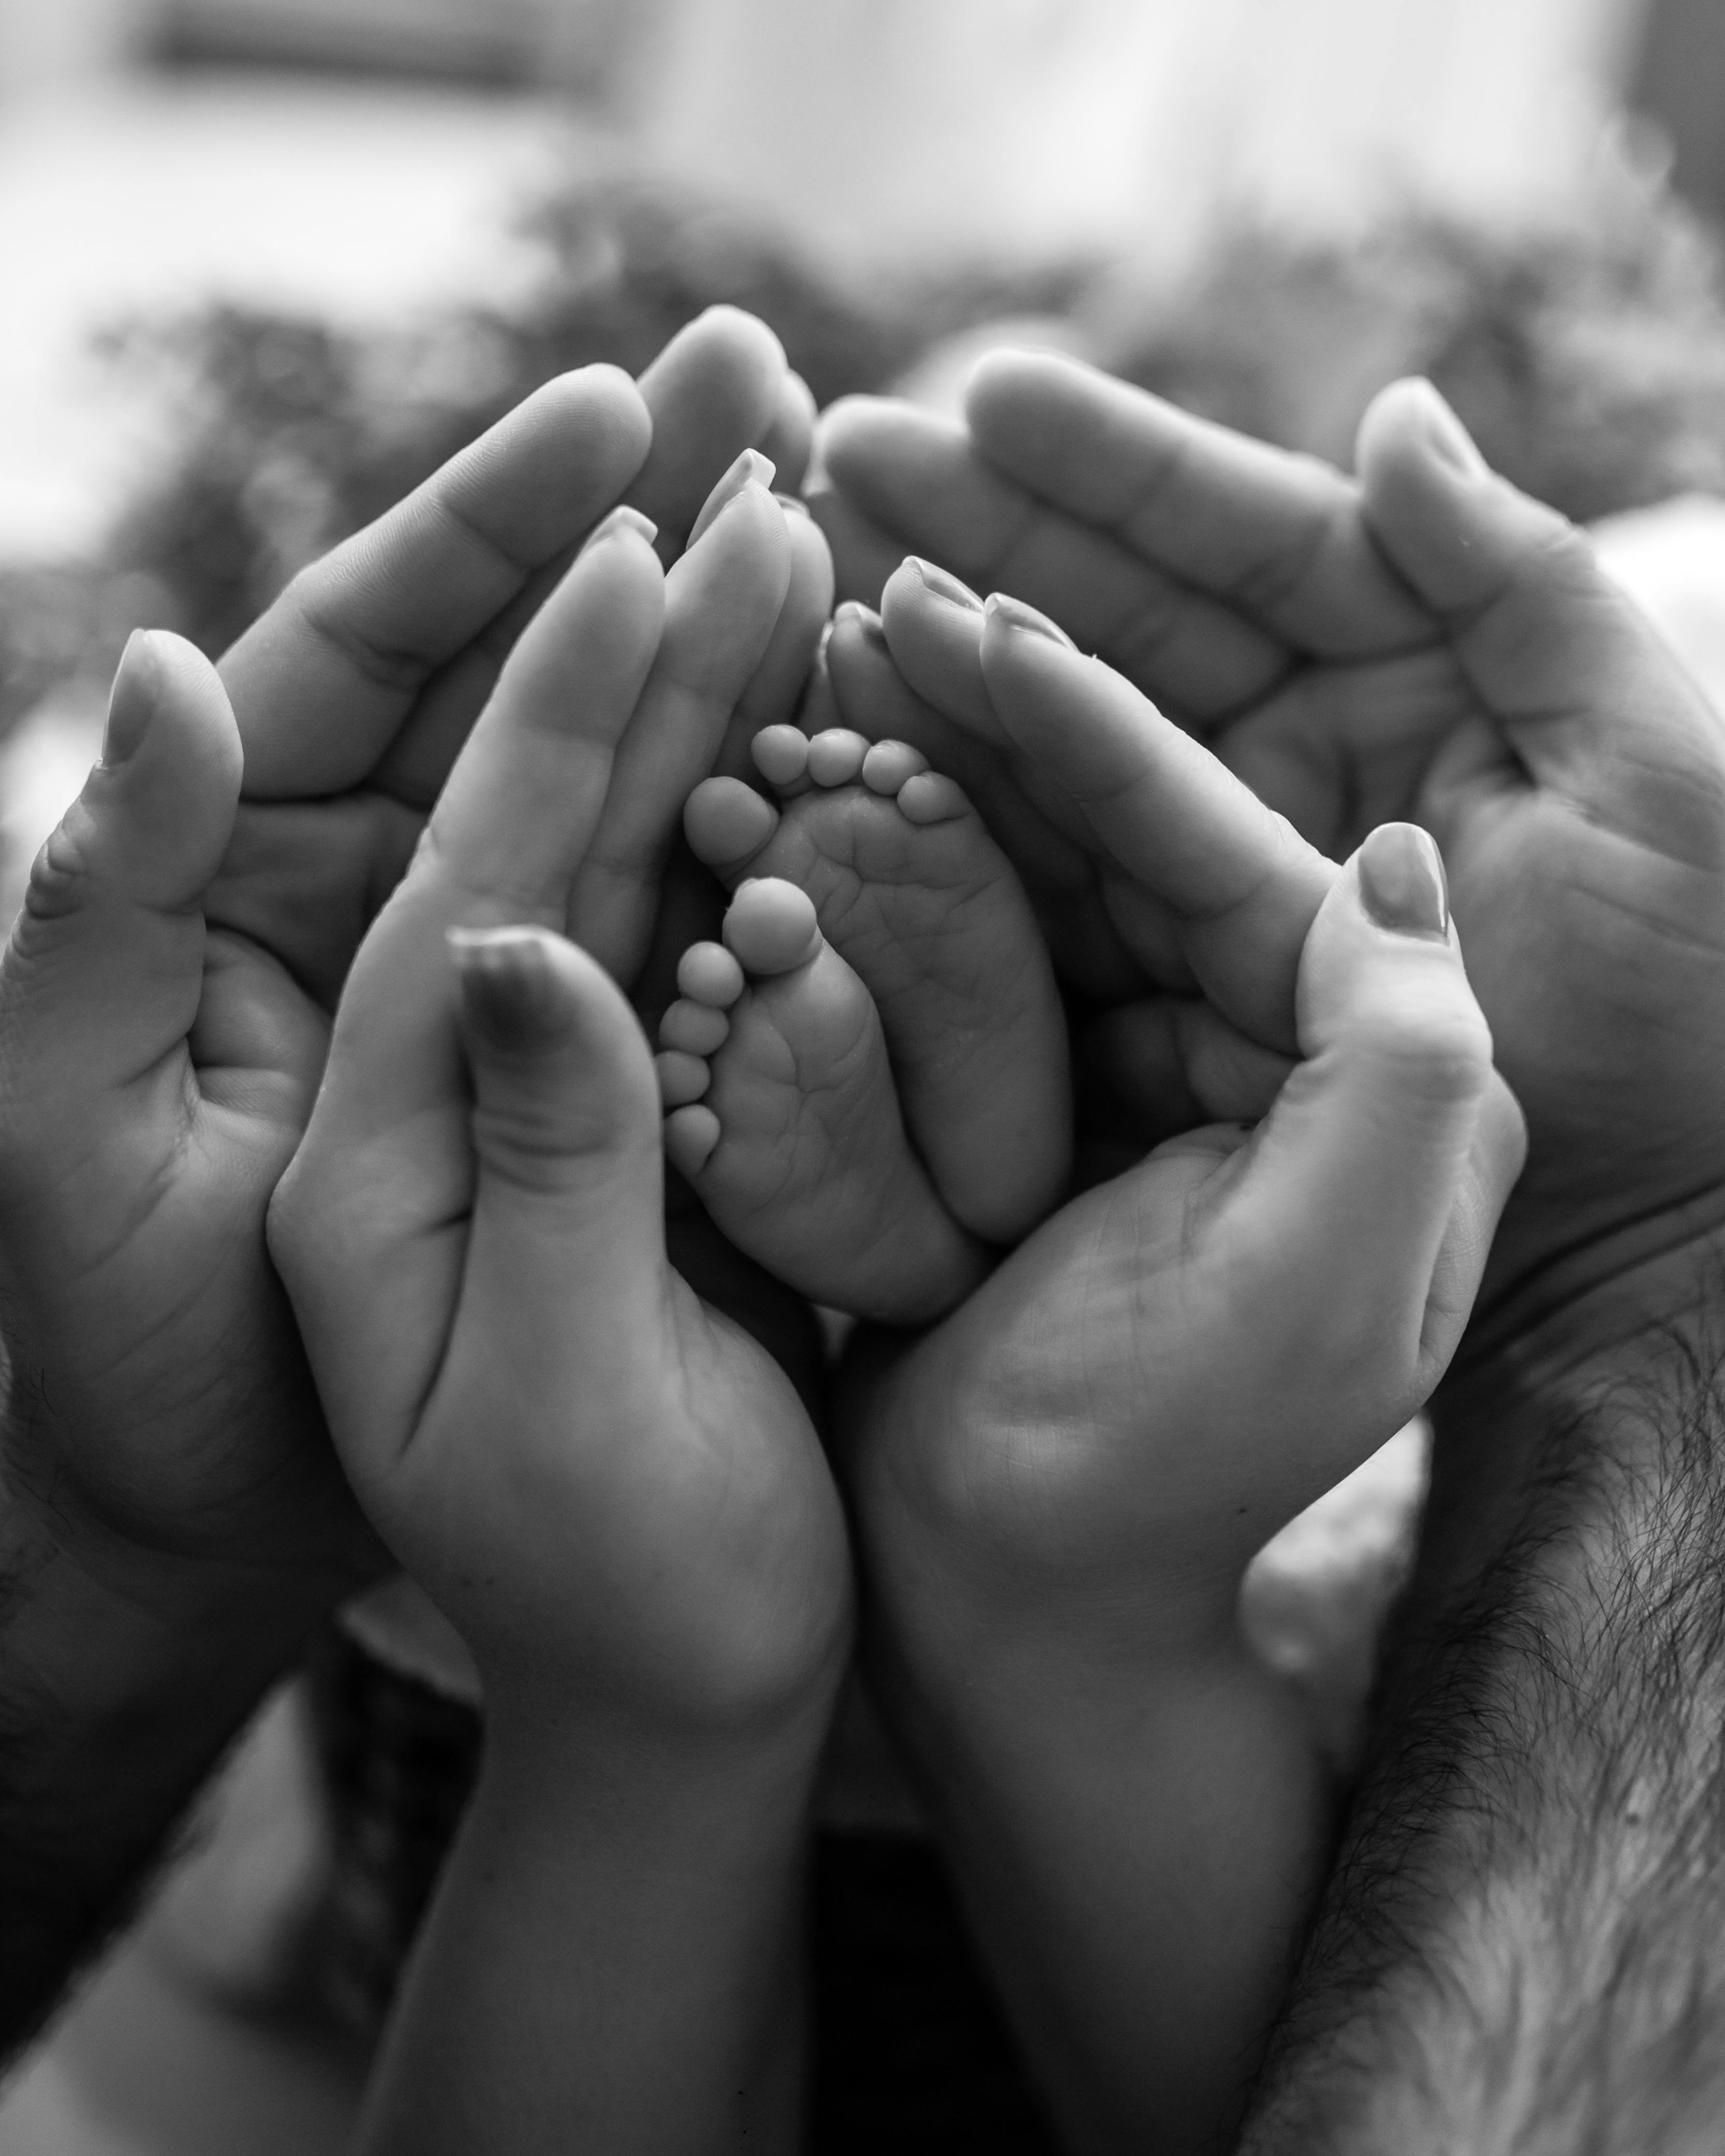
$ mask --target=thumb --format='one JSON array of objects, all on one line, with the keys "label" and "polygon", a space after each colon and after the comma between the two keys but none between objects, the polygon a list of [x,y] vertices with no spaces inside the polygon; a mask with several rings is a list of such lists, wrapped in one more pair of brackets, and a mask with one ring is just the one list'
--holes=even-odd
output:
[{"label": "thumb", "polygon": [[501,1327],[542,1366],[549,1338],[585,1383],[615,1363],[619,1340],[639,1337],[644,1313],[662,1307],[665,1288],[660,1106],[651,1051],[632,1009],[603,968],[578,947],[544,928],[515,927],[450,935],[459,985],[460,1026],[475,1091],[472,1131],[479,1173],[463,1303],[486,1328]]},{"label": "thumb", "polygon": [[1378,395],[1363,419],[1357,454],[1367,521],[1390,562],[1448,630],[1461,670],[1502,740],[1507,763],[1582,806],[1609,828],[1699,865],[1716,865],[1721,769],[1717,722],[1704,695],[1625,592],[1600,569],[1590,539],[1563,516],[1491,472],[1459,420],[1430,382],[1404,379]]},{"label": "thumb", "polygon": [[239,793],[244,753],[232,709],[213,666],[185,640],[158,630],[136,634],[124,654],[114,685],[100,760],[38,858],[3,962],[8,1060],[52,1055],[56,1091],[103,1092],[145,1075],[188,1036],[198,1009],[206,940],[200,904],[229,843]]},{"label": "thumb", "polygon": [[1260,1132],[1240,1195],[1250,1197],[1255,1247],[1276,1271],[1276,1301],[1297,1337],[1335,1358],[1338,1397],[1358,1397],[1362,1378],[1390,1386],[1384,1410],[1399,1421],[1422,1403],[1454,1350],[1478,1286],[1493,1229],[1522,1163],[1526,1141],[1519,1110],[1492,1068],[1491,1034],[1467,982],[1449,914],[1441,861],[1429,835],[1411,824],[1387,824],[1373,832],[1347,865],[1315,918],[1301,963],[1296,1012],[1301,1055]]}]

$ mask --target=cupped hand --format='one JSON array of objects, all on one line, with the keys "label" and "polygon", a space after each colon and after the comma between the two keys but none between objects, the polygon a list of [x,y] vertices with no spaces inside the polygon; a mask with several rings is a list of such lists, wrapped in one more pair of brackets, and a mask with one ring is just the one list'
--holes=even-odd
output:
[{"label": "cupped hand", "polygon": [[[858,403],[830,416],[823,453],[834,493],[822,507],[845,590],[872,596],[889,555],[909,545],[970,580],[1042,605],[1202,737],[1312,843],[1334,855],[1386,817],[1420,822],[1443,848],[1457,922],[1502,1070],[1528,1115],[1531,1158],[1494,1255],[1490,1295],[1563,1296],[1717,1219],[1725,1205],[1725,1130],[1712,1092],[1725,1042],[1725,749],[1718,718],[1642,618],[1598,569],[1585,536],[1491,474],[1430,386],[1404,382],[1383,394],[1363,427],[1358,480],[1230,434],[1065,360],[999,354],[978,373],[966,434],[897,406]],[[906,670],[938,708],[901,716],[981,798],[1042,899],[1055,946],[1076,948],[1080,984],[1107,1000],[1128,999],[1147,969],[1103,897],[1088,834],[1012,744],[986,738],[962,698],[916,670]],[[834,638],[834,680],[866,641],[867,624],[854,616],[848,644]],[[962,608],[931,579],[920,612]]]},{"label": "cupped hand", "polygon": [[[325,1013],[360,937],[413,849],[429,798],[561,562],[625,489],[653,504],[670,552],[751,434],[771,433],[791,392],[777,344],[759,326],[724,313],[693,326],[637,388],[603,367],[551,384],[383,520],[298,580],[216,674],[174,639],[152,635],[133,645],[117,683],[105,757],[43,857],[0,974],[0,1316],[11,1364],[4,1473],[16,1515],[137,1599],[156,1603],[242,1581],[291,1629],[382,1562],[330,1451],[297,1337],[262,1242],[265,1205],[308,1116],[327,1041]],[[757,660],[813,640],[822,567],[787,567],[807,521],[771,512],[768,577],[746,576],[743,601],[803,619],[745,634]],[[638,942],[652,876],[629,890],[626,848],[609,902]],[[698,724],[717,711],[696,680],[663,685]]]},{"label": "cupped hand", "polygon": [[[685,784],[675,760],[704,737],[683,705],[694,679],[704,684],[707,755],[771,634],[789,562],[782,513],[759,486],[746,486],[665,584],[650,546],[627,521],[609,526],[578,560],[517,645],[431,817],[424,845],[360,951],[338,1013],[327,1075],[305,1142],[271,1206],[270,1245],[290,1291],[342,1461],[377,1527],[471,1643],[495,1703],[529,1700],[566,1724],[591,1710],[630,1722],[713,1723],[829,1704],[848,1630],[849,1568],[838,1500],[808,1414],[778,1363],[673,1273],[665,1256],[658,1096],[649,1048],[617,981],[639,959],[646,892]],[[747,606],[736,572],[752,564],[763,588]],[[643,819],[660,789],[671,808],[663,830]]]},{"label": "cupped hand", "polygon": [[1138,1005],[1137,1019],[1190,1101],[1194,1128],[1080,1197],[1034,1234],[963,1307],[862,1389],[857,1459],[865,1522],[897,1517],[870,1544],[992,1565],[1025,1597],[1040,1573],[1080,1590],[1168,1605],[1190,1593],[1205,1625],[1228,1621],[1243,1565],[1279,1524],[1344,1475],[1417,1409],[1443,1372],[1466,1323],[1497,1218],[1522,1162],[1522,1119],[1491,1063],[1491,1039],[1467,984],[1430,841],[1405,825],[1373,833],[1344,869],[1326,861],[1127,684],[1015,610],[993,609],[974,655],[995,722],[1090,824],[1097,850],[1131,874],[1148,935],[1181,975],[1178,993]]}]

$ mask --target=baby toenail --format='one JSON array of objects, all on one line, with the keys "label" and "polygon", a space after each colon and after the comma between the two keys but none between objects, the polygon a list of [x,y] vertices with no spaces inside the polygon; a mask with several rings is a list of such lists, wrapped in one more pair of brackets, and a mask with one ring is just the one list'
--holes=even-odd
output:
[{"label": "baby toenail", "polygon": [[742,995],[745,983],[742,968],[735,956],[720,943],[706,942],[691,946],[683,955],[677,969],[676,983],[682,996],[699,1004],[717,1009],[726,1009]]},{"label": "baby toenail", "polygon": [[930,770],[909,778],[897,795],[898,809],[913,824],[926,825],[963,817],[968,807],[966,796],[953,780]]},{"label": "baby toenail", "polygon": [[865,755],[861,773],[862,781],[872,792],[885,796],[896,796],[908,780],[928,770],[927,759],[908,742],[885,741],[875,743]]},{"label": "baby toenail", "polygon": [[834,728],[817,734],[809,745],[808,774],[820,787],[835,787],[852,783],[861,771],[870,745],[864,736],[846,729]]},{"label": "baby toenail", "polygon": [[786,723],[767,727],[755,736],[751,745],[752,757],[758,772],[769,783],[781,787],[793,783],[803,776],[809,762],[809,740],[795,726]]}]

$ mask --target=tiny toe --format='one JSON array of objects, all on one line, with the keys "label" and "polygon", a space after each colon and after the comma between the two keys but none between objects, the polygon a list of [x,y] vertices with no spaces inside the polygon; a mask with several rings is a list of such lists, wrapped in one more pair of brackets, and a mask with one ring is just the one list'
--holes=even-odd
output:
[{"label": "tiny toe", "polygon": [[691,1180],[699,1176],[716,1146],[721,1132],[719,1118],[711,1109],[700,1106],[683,1106],[669,1114],[662,1128],[665,1152],[672,1166],[682,1175]]},{"label": "tiny toe", "polygon": [[957,819],[968,813],[969,803],[962,788],[950,778],[929,771],[909,778],[897,795],[897,807],[913,824],[930,824]]},{"label": "tiny toe", "polygon": [[910,779],[928,771],[928,759],[909,743],[888,739],[874,743],[866,752],[861,769],[862,782],[870,791],[883,796],[896,796]]},{"label": "tiny toe", "polygon": [[701,782],[690,795],[684,811],[684,829],[692,851],[707,865],[721,868],[747,860],[764,845],[776,828],[779,818],[773,805],[740,779],[712,777]]},{"label": "tiny toe", "polygon": [[702,942],[691,946],[684,954],[677,968],[676,983],[682,997],[716,1009],[727,1009],[742,995],[746,983],[739,960],[719,942]]},{"label": "tiny toe", "polygon": [[726,1010],[681,998],[667,1007],[660,1023],[659,1034],[660,1048],[699,1057],[712,1055],[724,1044],[730,1033],[730,1019]]},{"label": "tiny toe", "polygon": [[770,784],[781,788],[791,786],[805,778],[809,761],[809,739],[795,726],[779,723],[763,729],[752,738],[750,752],[757,769]]},{"label": "tiny toe", "polygon": [[853,783],[860,773],[870,744],[863,735],[842,728],[831,728],[817,734],[809,743],[808,774],[818,786],[833,788]]},{"label": "tiny toe", "polygon": [[763,878],[747,880],[739,889],[725,917],[721,932],[730,951],[752,974],[778,974],[790,972],[814,957],[821,942],[814,902],[798,887],[780,878]]},{"label": "tiny toe", "polygon": [[673,1050],[661,1052],[655,1057],[662,1105],[669,1111],[700,1100],[710,1087],[711,1074],[707,1062],[700,1056]]}]

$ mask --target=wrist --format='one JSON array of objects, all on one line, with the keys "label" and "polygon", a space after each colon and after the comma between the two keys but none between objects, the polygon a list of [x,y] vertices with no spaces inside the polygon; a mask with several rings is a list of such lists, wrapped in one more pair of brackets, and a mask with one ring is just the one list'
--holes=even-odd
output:
[{"label": "wrist", "polygon": [[1503,1289],[1476,1314],[1442,1391],[1478,1399],[1495,1384],[1512,1383],[1517,1390],[1586,1380],[1591,1365],[1605,1364],[1703,1321],[1725,1288],[1725,1206],[1718,1194],[1710,1192],[1654,1211],[1605,1233],[1577,1240]]},{"label": "wrist", "polygon": [[1481,1577],[1506,1548],[1526,1537],[1537,1510],[1539,1536],[1555,1551],[1620,1515],[1632,1486],[1656,1490],[1669,1472],[1671,1404],[1709,1383],[1725,1346],[1725,1229],[1681,1212],[1641,1224],[1631,1237],[1578,1256],[1564,1294],[1553,1275],[1513,1306],[1500,1306],[1488,1331],[1470,1339],[1430,1404],[1435,1435],[1432,1489],[1414,1604],[1431,1600],[1439,1581]]},{"label": "wrist", "polygon": [[807,1829],[832,1718],[833,1701],[795,1717],[720,1731],[563,1703],[552,1707],[532,1693],[487,1691],[480,1799],[494,1817],[507,1817],[523,1835],[567,1839],[577,1817],[611,1842],[649,1848],[719,1832],[768,1844],[801,1840]]},{"label": "wrist", "polygon": [[26,1673],[29,1691],[71,1725],[86,1724],[110,1713],[129,1714],[173,1695],[248,1703],[292,1663],[343,1592],[341,1584],[248,1572],[105,1540],[95,1550],[91,1534],[69,1527],[0,1480],[0,1652],[13,1671]]}]

